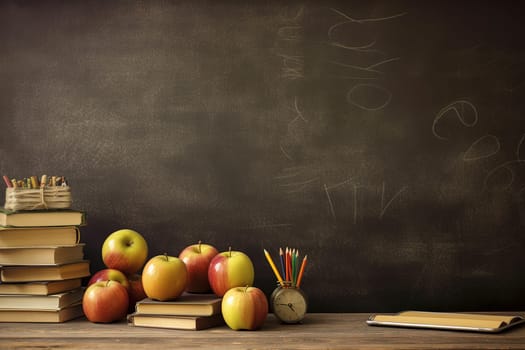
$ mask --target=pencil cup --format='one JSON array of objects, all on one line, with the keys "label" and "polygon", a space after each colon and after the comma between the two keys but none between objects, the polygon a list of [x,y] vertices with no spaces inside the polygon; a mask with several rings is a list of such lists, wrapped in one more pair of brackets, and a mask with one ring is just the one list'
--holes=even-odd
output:
[{"label": "pencil cup", "polygon": [[10,188],[6,188],[5,204],[4,207],[9,210],[31,210],[54,209],[70,209],[72,201],[70,187],[68,186],[48,186],[38,189]]}]

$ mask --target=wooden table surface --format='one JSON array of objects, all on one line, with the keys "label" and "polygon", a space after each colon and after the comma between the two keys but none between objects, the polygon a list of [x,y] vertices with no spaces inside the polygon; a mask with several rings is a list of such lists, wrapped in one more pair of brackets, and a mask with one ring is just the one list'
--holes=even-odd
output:
[{"label": "wooden table surface", "polygon": [[[525,349],[525,326],[521,325],[499,334],[482,334],[476,333],[368,326],[365,321],[370,314],[309,314],[302,325],[282,325],[270,314],[263,328],[257,331],[233,331],[225,326],[199,331],[186,331],[136,327],[129,326],[124,322],[109,324],[93,324],[82,318],[61,324],[13,323],[0,323],[0,349],[132,349],[136,350],[143,349],[153,350],[162,349],[336,349],[500,349]],[[514,314],[525,315],[522,311]]]}]

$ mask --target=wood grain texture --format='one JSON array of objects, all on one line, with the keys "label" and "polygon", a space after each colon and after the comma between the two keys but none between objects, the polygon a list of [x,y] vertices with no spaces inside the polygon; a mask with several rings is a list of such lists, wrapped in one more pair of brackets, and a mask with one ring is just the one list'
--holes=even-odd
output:
[{"label": "wood grain texture", "polygon": [[84,319],[80,319],[62,324],[20,324],[10,323],[2,324],[0,328],[0,348],[5,349],[51,348],[56,349],[105,349],[117,346],[122,348],[145,349],[175,348],[186,349],[277,349],[281,348],[296,349],[346,349],[351,348],[372,349],[523,349],[525,342],[525,327],[520,327],[501,334],[481,334],[462,332],[422,330],[366,326],[365,321],[369,315],[362,313],[348,314],[333,313],[329,314],[310,314],[301,325],[281,325],[271,314],[261,331],[233,331],[225,326],[201,331],[182,331],[136,327],[131,327],[124,323],[104,324],[93,324]]}]

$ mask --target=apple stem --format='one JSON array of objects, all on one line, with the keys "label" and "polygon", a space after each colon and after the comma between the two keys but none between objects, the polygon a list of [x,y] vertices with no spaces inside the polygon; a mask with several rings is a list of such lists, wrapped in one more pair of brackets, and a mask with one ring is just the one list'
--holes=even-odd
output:
[{"label": "apple stem", "polygon": [[231,254],[232,250],[231,249],[231,245],[229,248],[229,256],[231,259]]},{"label": "apple stem", "polygon": [[168,260],[168,255],[169,254],[165,253],[163,254],[167,262],[169,259]]},{"label": "apple stem", "polygon": [[198,242],[198,252],[201,253],[201,246],[202,242],[200,239]]},{"label": "apple stem", "polygon": [[244,292],[246,293],[248,288],[249,288],[249,285],[246,285]]}]

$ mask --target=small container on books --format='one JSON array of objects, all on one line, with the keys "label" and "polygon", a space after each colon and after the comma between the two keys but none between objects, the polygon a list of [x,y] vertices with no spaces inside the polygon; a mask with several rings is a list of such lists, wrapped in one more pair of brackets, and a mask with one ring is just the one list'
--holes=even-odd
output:
[{"label": "small container on books", "polygon": [[72,201],[70,186],[42,186],[41,188],[35,189],[31,189],[16,187],[10,187],[6,188],[5,204],[4,208],[13,211],[30,210],[57,209],[70,209]]}]

